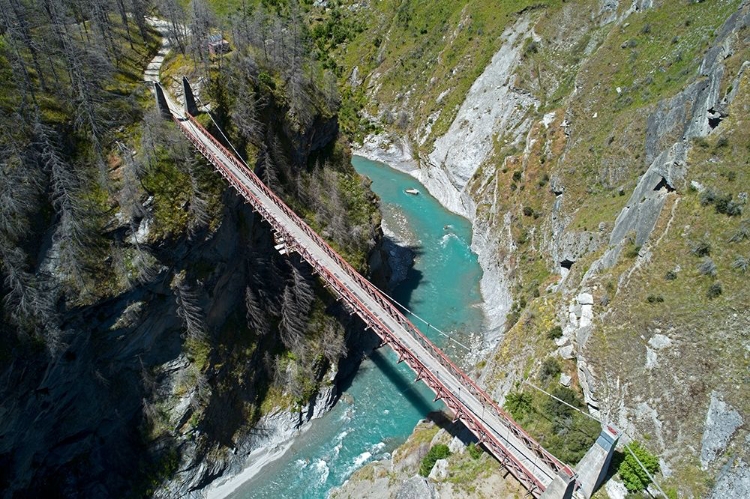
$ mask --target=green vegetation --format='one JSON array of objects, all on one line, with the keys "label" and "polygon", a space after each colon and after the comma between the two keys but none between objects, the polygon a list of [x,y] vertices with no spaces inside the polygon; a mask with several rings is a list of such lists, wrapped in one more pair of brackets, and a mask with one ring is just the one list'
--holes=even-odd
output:
[{"label": "green vegetation", "polygon": [[561,337],[562,337],[563,334],[562,327],[558,325],[549,330],[547,333],[547,338],[553,340],[555,340]]},{"label": "green vegetation", "polygon": [[449,457],[451,453],[447,445],[443,444],[437,444],[432,446],[421,462],[419,474],[425,477],[429,475],[437,460]]},{"label": "green vegetation", "polygon": [[[561,402],[540,392],[511,392],[506,396],[505,407],[515,420],[550,452],[563,462],[574,464],[580,460],[594,442],[600,431],[600,424]],[[548,390],[556,397],[575,407],[583,409],[584,405],[580,395],[571,389],[560,386],[555,379],[548,382]],[[539,378],[549,380],[550,376],[544,377],[542,371]],[[558,370],[552,367],[547,366],[547,369]]]},{"label": "green vegetation", "polygon": [[481,458],[481,457],[484,453],[481,447],[473,442],[472,442],[468,445],[467,450],[472,459],[476,460]]},{"label": "green vegetation", "polygon": [[539,374],[539,378],[542,383],[555,380],[560,374],[562,372],[560,362],[556,358],[552,357],[547,357],[542,363]]},{"label": "green vegetation", "polygon": [[[626,445],[622,461],[616,464],[617,472],[625,485],[629,492],[633,493],[645,490],[651,482],[648,474],[654,475],[659,469],[659,462],[657,456],[653,455],[637,441]],[[648,475],[644,470],[638,461],[647,469]]]}]

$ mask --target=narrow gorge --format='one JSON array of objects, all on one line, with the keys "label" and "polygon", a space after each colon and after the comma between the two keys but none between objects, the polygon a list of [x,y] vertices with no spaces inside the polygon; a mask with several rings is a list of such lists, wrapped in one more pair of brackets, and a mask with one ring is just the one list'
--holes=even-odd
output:
[{"label": "narrow gorge", "polygon": [[355,269],[409,310],[404,313],[541,445],[564,463],[575,466],[608,424],[622,431],[607,479],[593,498],[750,496],[748,404],[750,222],[748,218],[750,63],[750,2],[746,0],[463,0],[457,1],[177,0],[0,0],[0,294],[0,488],[3,497],[522,497],[526,492],[413,374],[345,304],[199,154],[154,104],[154,81],[181,105],[186,77],[196,90],[197,120]]}]

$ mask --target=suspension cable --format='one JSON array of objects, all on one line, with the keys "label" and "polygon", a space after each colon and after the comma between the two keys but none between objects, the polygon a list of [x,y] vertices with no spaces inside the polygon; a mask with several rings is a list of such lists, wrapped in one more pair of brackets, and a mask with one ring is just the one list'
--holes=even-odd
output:
[{"label": "suspension cable", "polygon": [[471,348],[456,340],[451,336],[433,325],[400,303],[383,290],[373,284],[387,299],[395,305],[425,324],[427,327],[432,329],[448,339],[448,340],[465,349],[466,351],[471,352],[472,350]]},{"label": "suspension cable", "polygon": [[577,411],[585,416],[594,420],[602,424],[602,421],[594,416],[584,411],[557,397],[535,385],[524,378],[523,383],[528,385],[536,389],[552,398]]},{"label": "suspension cable", "polygon": [[213,115],[209,109],[203,102],[197,94],[194,94],[194,98],[198,101],[205,111],[209,116],[211,120],[218,130],[224,139],[229,145],[240,160],[247,168],[251,168],[244,159],[239,153],[217,122],[214,118]]}]

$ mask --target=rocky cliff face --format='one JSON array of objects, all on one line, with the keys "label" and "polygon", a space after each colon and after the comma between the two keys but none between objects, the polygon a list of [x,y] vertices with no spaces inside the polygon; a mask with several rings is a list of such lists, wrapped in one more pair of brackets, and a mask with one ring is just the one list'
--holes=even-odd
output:
[{"label": "rocky cliff face", "polygon": [[[718,2],[708,13],[697,3],[591,1],[517,10],[493,36],[494,54],[476,79],[464,76],[472,59],[466,54],[447,77],[440,68],[445,54],[456,49],[462,32],[480,26],[489,33],[489,21],[466,5],[442,39],[432,76],[420,76],[436,89],[427,88],[381,58],[362,85],[374,102],[369,114],[386,118],[406,109],[410,141],[385,133],[367,138],[358,153],[388,162],[419,177],[445,206],[473,219],[475,248],[485,271],[482,286],[488,312],[488,344],[497,345],[479,376],[501,401],[519,380],[533,376],[541,360],[549,355],[563,363],[566,383],[580,387],[591,412],[626,429],[627,439],[650,440],[652,450],[662,457],[663,480],[686,494],[707,494],[706,484],[694,477],[734,474],[736,485],[745,471],[744,433],[727,422],[723,438],[712,439],[714,421],[747,419],[747,402],[740,399],[743,358],[723,350],[726,341],[744,344],[748,326],[736,307],[749,302],[742,275],[746,256],[744,189],[740,180],[747,178],[746,153],[742,150],[746,81],[748,2]],[[384,74],[408,80],[410,91],[394,99],[382,88]],[[701,434],[723,449],[712,466],[701,461]],[[553,341],[541,337],[556,324],[563,333]],[[460,103],[449,97],[460,88],[467,88]],[[723,376],[715,376],[708,366],[722,365]],[[386,28],[391,34],[403,28],[395,22]],[[721,407],[716,398],[733,401]],[[714,196],[724,196],[719,208]]]}]

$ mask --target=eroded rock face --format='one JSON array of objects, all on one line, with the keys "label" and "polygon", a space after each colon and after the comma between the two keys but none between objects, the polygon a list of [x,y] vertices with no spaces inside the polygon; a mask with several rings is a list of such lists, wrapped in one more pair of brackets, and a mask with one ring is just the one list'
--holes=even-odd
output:
[{"label": "eroded rock face", "polygon": [[418,476],[416,476],[404,481],[394,497],[397,499],[437,499],[437,494],[426,478]]},{"label": "eroded rock face", "polygon": [[530,21],[529,17],[522,17],[516,24],[504,32],[502,39],[503,44],[479,78],[474,82],[447,133],[435,141],[433,150],[427,160],[430,164],[422,171],[422,180],[433,195],[450,210],[473,219],[475,202],[465,191],[468,182],[491,153],[493,146],[493,136],[500,130],[506,130],[509,142],[518,142],[524,137],[531,123],[525,116],[528,110],[538,107],[538,102],[535,98],[514,88],[511,76],[521,57],[521,39],[529,31]]},{"label": "eroded rock face", "polygon": [[711,395],[710,403],[706,417],[705,428],[701,443],[701,448],[700,459],[702,468],[705,469],[716,459],[723,453],[730,439],[737,429],[743,424],[743,420],[739,412],[724,402],[715,390]]},{"label": "eroded rock face", "polygon": [[741,459],[737,459],[729,462],[722,470],[717,480],[716,484],[708,499],[741,498],[750,497],[750,467]]}]

